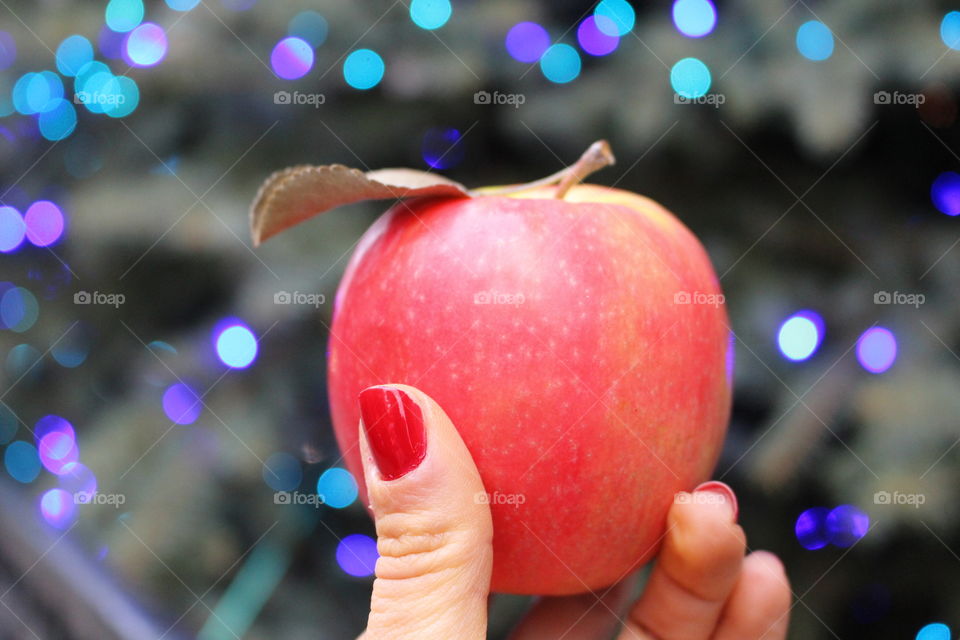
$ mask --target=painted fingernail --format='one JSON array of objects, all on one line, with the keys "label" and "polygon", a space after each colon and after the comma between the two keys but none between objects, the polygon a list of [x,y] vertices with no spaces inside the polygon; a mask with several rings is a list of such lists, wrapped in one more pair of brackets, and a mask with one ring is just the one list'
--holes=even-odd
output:
[{"label": "painted fingernail", "polygon": [[407,393],[394,387],[379,386],[364,389],[358,396],[363,427],[375,462],[382,478],[387,481],[400,478],[419,466],[426,454],[426,437],[421,409]]},{"label": "painted fingernail", "polygon": [[707,492],[722,497],[723,503],[729,506],[732,512],[734,521],[736,521],[738,514],[738,504],[736,496],[732,489],[725,483],[718,481],[708,481],[695,488],[693,492]]}]

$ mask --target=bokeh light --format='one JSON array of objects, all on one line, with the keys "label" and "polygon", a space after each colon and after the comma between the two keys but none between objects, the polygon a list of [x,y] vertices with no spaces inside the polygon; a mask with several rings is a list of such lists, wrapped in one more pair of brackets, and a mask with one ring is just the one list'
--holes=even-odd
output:
[{"label": "bokeh light", "polygon": [[16,58],[16,46],[13,38],[7,31],[0,31],[0,70],[5,69],[12,65]]},{"label": "bokeh light", "polygon": [[314,52],[312,46],[306,41],[298,37],[289,36],[279,41],[272,50],[271,57],[271,65],[275,74],[280,78],[290,80],[300,78],[307,74],[311,69],[314,63]]},{"label": "bokeh light", "polygon": [[354,502],[358,495],[358,486],[352,474],[346,469],[334,467],[323,472],[317,481],[317,492],[323,499],[324,504],[334,508],[345,508]]},{"label": "bokeh light", "polygon": [[698,38],[708,35],[714,30],[717,20],[716,10],[711,0],[675,0],[672,11],[673,22],[680,33],[692,38]]},{"label": "bokeh light", "polygon": [[59,431],[54,431],[43,436],[38,443],[38,454],[42,464],[49,472],[59,475],[66,465],[78,461],[79,454],[74,435]]},{"label": "bokeh light", "polygon": [[63,489],[71,494],[81,493],[92,494],[96,492],[97,488],[97,480],[93,471],[83,464],[79,462],[72,462],[64,465],[58,477],[58,483]]},{"label": "bokeh light", "polygon": [[449,0],[411,0],[409,12],[412,21],[419,27],[426,30],[432,30],[437,29],[445,25],[451,16],[452,12],[452,7]]},{"label": "bokeh light", "polygon": [[597,19],[597,27],[607,35],[616,36],[626,35],[633,27],[635,23],[635,12],[630,3],[625,0],[602,0],[595,8],[594,15]]},{"label": "bokeh light", "polygon": [[547,48],[540,59],[540,67],[543,74],[550,82],[561,84],[571,82],[579,76],[581,69],[581,59],[576,49],[569,45],[561,43],[552,45]]},{"label": "bokeh light", "polygon": [[124,42],[123,50],[124,60],[133,66],[142,67],[149,67],[157,64],[166,56],[168,44],[166,33],[163,28],[153,22],[147,22],[138,26],[129,33]]},{"label": "bokeh light", "polygon": [[878,374],[887,371],[893,364],[897,355],[897,343],[895,337],[891,331],[882,327],[873,327],[864,332],[857,342],[856,351],[858,360],[863,368],[872,373]]},{"label": "bokeh light", "polygon": [[825,524],[830,511],[823,507],[814,507],[804,511],[798,516],[795,526],[795,533],[800,545],[809,550],[821,549],[830,543],[831,535]]},{"label": "bokeh light", "polygon": [[422,149],[422,156],[427,165],[434,169],[446,169],[457,165],[463,160],[465,153],[464,145],[460,142],[462,137],[458,129],[437,127],[428,129],[423,138]]},{"label": "bokeh light", "polygon": [[60,488],[54,488],[45,492],[40,499],[40,511],[45,521],[52,526],[59,529],[65,529],[72,523],[76,515],[76,503],[73,495]]},{"label": "bokeh light", "polygon": [[537,62],[550,45],[550,37],[545,28],[535,22],[520,22],[512,27],[508,32],[505,39],[505,45],[509,55],[519,62],[530,63]]},{"label": "bokeh light", "polygon": [[808,59],[814,61],[822,61],[827,59],[832,55],[834,48],[834,38],[830,29],[820,21],[812,20],[801,25],[796,34],[796,45],[799,52]]},{"label": "bokeh light", "polygon": [[29,207],[24,215],[24,220],[26,231],[26,236],[33,245],[43,247],[54,244],[62,235],[64,228],[64,217],[58,206],[50,201],[42,200],[35,202]]},{"label": "bokeh light", "polygon": [[34,295],[27,289],[20,287],[13,287],[6,290],[0,298],[0,325],[17,333],[25,332],[35,324],[39,314],[39,305]]},{"label": "bokeh light", "polygon": [[125,117],[134,111],[138,105],[140,100],[139,87],[133,79],[127,76],[116,76],[108,86],[110,91],[110,95],[117,96],[116,100],[106,108],[104,112],[109,116],[115,118]]},{"label": "bokeh light", "polygon": [[689,57],[680,60],[672,67],[670,75],[671,86],[676,94],[687,99],[695,99],[706,95],[711,85],[712,80],[709,68],[697,58]]},{"label": "bokeh light", "polygon": [[254,335],[248,327],[242,324],[232,324],[218,334],[215,341],[217,355],[223,363],[232,368],[241,369],[249,367],[256,358],[258,351],[258,345]]},{"label": "bokeh light", "polygon": [[930,623],[921,628],[916,635],[916,640],[951,640],[951,630],[946,624],[940,623]]},{"label": "bokeh light", "polygon": [[98,47],[102,55],[109,59],[118,59],[122,57],[123,43],[125,39],[125,33],[119,33],[104,25],[101,30],[98,37]]},{"label": "bokeh light", "polygon": [[15,250],[20,247],[25,238],[26,230],[26,226],[20,213],[14,207],[6,206],[0,206],[0,252],[7,253]]},{"label": "bokeh light", "polygon": [[115,32],[125,33],[130,31],[140,24],[144,16],[144,6],[142,0],[110,0],[105,11],[105,21],[107,26]]},{"label": "bokeh light", "polygon": [[192,9],[198,5],[200,0],[166,0],[166,3],[171,9],[184,12]]},{"label": "bokeh light", "polygon": [[262,476],[265,483],[275,491],[293,491],[299,486],[302,480],[302,472],[301,463],[292,455],[282,452],[277,452],[267,458],[262,469]]},{"label": "bokeh light", "polygon": [[375,570],[376,561],[379,556],[377,549],[376,542],[368,536],[361,534],[352,534],[343,538],[337,546],[336,555],[337,562],[343,571],[349,575],[357,577],[364,577],[372,575]]},{"label": "bokeh light", "polygon": [[34,481],[38,476],[41,470],[41,463],[34,445],[25,441],[16,441],[8,445],[4,453],[4,463],[8,474],[18,482],[26,484]]},{"label": "bokeh light", "polygon": [[194,423],[199,417],[203,408],[201,400],[194,390],[189,386],[183,383],[175,383],[165,390],[162,400],[163,410],[168,418],[176,424],[185,425]]},{"label": "bokeh light", "polygon": [[940,31],[941,38],[945,45],[953,49],[960,49],[960,11],[949,11],[943,18],[941,22]]},{"label": "bokeh light", "polygon": [[90,341],[88,336],[81,326],[75,326],[55,344],[51,347],[50,352],[55,361],[60,365],[66,368],[75,368],[83,364],[89,354],[90,348]]},{"label": "bokeh light", "polygon": [[345,60],[343,66],[344,79],[351,87],[362,90],[370,89],[378,84],[382,80],[385,70],[384,62],[380,55],[369,49],[360,49],[350,53]]},{"label": "bokeh light", "polygon": [[831,544],[843,548],[850,547],[862,538],[869,529],[870,518],[867,513],[853,505],[840,505],[830,511],[825,521],[825,525],[830,537]]},{"label": "bokeh light", "polygon": [[64,94],[63,83],[59,76],[51,71],[43,71],[41,72],[24,74],[14,85],[12,96],[14,108],[22,114],[27,115],[47,112],[57,107]]},{"label": "bokeh light", "polygon": [[587,53],[594,56],[602,56],[610,54],[618,48],[620,38],[616,35],[609,35],[610,28],[605,32],[597,27],[595,16],[589,16],[580,23],[577,32],[577,37],[580,47]]},{"label": "bokeh light", "polygon": [[56,53],[56,65],[59,72],[66,76],[73,77],[86,64],[93,60],[94,54],[93,47],[89,40],[83,36],[74,34],[64,39],[58,47]]},{"label": "bokeh light", "polygon": [[940,174],[934,181],[931,187],[931,198],[936,208],[940,211],[950,216],[955,216],[960,215],[960,175],[952,171],[948,171]]},{"label": "bokeh light", "polygon": [[37,441],[52,433],[63,433],[69,435],[71,439],[75,439],[75,431],[71,423],[64,418],[54,414],[50,414],[41,418],[35,423],[33,431],[34,436]]},{"label": "bokeh light", "polygon": [[321,46],[326,40],[329,28],[326,20],[320,13],[311,10],[307,10],[299,13],[290,20],[288,24],[288,35],[299,38],[307,42],[314,48]]},{"label": "bokeh light", "polygon": [[813,311],[804,310],[796,313],[782,323],[777,336],[777,344],[782,354],[791,361],[804,361],[811,357],[816,351],[822,342],[824,330],[824,324],[822,318]]},{"label": "bokeh light", "polygon": [[38,378],[42,370],[42,356],[41,352],[29,344],[24,343],[17,345],[10,349],[5,363],[7,372],[11,378],[20,379],[29,375],[31,380]]},{"label": "bokeh light", "polygon": [[61,98],[54,102],[53,107],[41,113],[38,118],[39,129],[45,140],[58,141],[67,137],[76,129],[77,117],[75,106],[65,99]]}]

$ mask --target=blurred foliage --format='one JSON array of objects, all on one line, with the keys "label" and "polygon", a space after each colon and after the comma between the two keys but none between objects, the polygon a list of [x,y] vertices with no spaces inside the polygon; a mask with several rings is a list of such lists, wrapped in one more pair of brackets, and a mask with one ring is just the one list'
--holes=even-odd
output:
[{"label": "blurred foliage", "polygon": [[[574,43],[573,27],[591,8],[590,2],[454,1],[454,18],[436,33],[415,28],[401,2],[261,2],[241,13],[208,0],[185,14],[150,1],[146,17],[168,29],[171,50],[159,67],[129,71],[140,86],[141,106],[122,121],[82,112],[76,133],[58,144],[39,139],[33,118],[15,115],[0,119],[0,178],[6,203],[22,209],[41,196],[61,203],[68,216],[67,241],[49,250],[27,249],[0,257],[1,278],[32,289],[41,301],[40,321],[26,334],[0,333],[0,353],[26,341],[44,354],[33,370],[6,364],[4,399],[28,426],[47,413],[64,414],[76,426],[84,462],[97,471],[101,490],[126,494],[125,507],[89,506],[71,533],[123,583],[166,621],[191,634],[200,629],[262,539],[275,546],[284,576],[249,630],[248,638],[344,638],[363,629],[371,581],[345,577],[333,557],[340,536],[373,530],[362,505],[303,514],[275,503],[262,477],[262,463],[273,451],[292,451],[305,462],[304,488],[338,458],[325,399],[325,339],[331,308],[273,304],[277,290],[324,293],[331,302],[347,256],[382,205],[356,205],[322,216],[252,251],[247,232],[247,207],[261,180],[276,169],[300,163],[421,167],[421,138],[430,127],[456,127],[462,134],[463,162],[445,173],[469,186],[535,180],[571,162],[592,140],[608,137],[621,163],[593,180],[650,195],[674,211],[702,238],[721,276],[737,338],[736,396],[731,431],[717,474],[740,493],[741,517],[753,548],[769,548],[785,558],[797,597],[792,638],[910,638],[922,624],[960,612],[958,525],[960,344],[958,223],[933,209],[928,193],[934,177],[957,166],[956,90],[960,84],[960,55],[939,40],[944,2],[857,2],[717,1],[720,24],[711,36],[695,41],[676,34],[666,2],[638,6],[637,25],[609,58],[585,59],[582,75],[569,85],[550,85],[534,66],[513,61],[503,48],[503,36],[518,20],[539,20],[559,40]],[[17,62],[0,74],[4,94],[23,72],[52,68],[55,45],[72,32],[94,38],[103,25],[103,2],[9,2],[0,12],[18,46]],[[871,532],[852,549],[803,550],[794,538],[794,520],[806,507],[856,504],[871,513]],[[269,52],[297,11],[321,11],[331,27],[312,71],[299,81],[280,81],[269,69]],[[211,351],[210,332],[225,315],[245,318],[261,337],[259,360],[249,371],[223,372]],[[782,319],[801,308],[818,308],[828,325],[824,346],[808,363],[788,363],[777,353],[776,332]],[[705,60],[725,101],[720,107],[674,104],[668,77],[672,63],[689,55]],[[899,339],[900,357],[889,373],[874,377],[858,367],[852,348],[861,332],[879,322]],[[341,78],[342,57],[357,46],[374,48],[388,61],[384,82],[369,93],[350,89]],[[194,426],[172,426],[159,405],[163,389],[178,378],[194,381],[208,407]],[[830,26],[838,39],[833,57],[819,64],[799,56],[794,41],[797,26],[816,17]],[[50,358],[48,348],[67,333],[90,341],[90,357],[77,369],[64,369]],[[123,292],[122,307],[73,305],[74,291]],[[927,301],[920,307],[874,305],[878,291],[923,292]],[[925,107],[875,104],[876,91],[924,92]],[[525,600],[512,597],[495,602],[494,636],[501,634]],[[521,107],[474,104],[479,90],[524,94]],[[874,504],[877,491],[925,494],[922,507]],[[279,90],[324,93],[321,106],[275,104]],[[47,473],[23,491],[34,497],[54,483]]]}]

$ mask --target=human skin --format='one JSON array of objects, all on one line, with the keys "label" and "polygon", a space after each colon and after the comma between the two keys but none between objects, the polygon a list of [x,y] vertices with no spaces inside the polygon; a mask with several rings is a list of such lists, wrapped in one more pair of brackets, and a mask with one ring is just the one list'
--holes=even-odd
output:
[{"label": "human skin", "polygon": [[[719,300],[720,289],[709,259],[696,237],[671,214],[651,200],[625,191],[585,184],[574,186],[559,200],[552,186],[519,191],[508,196],[414,200],[399,204],[381,218],[361,240],[340,286],[330,333],[329,383],[332,420],[349,468],[359,477],[356,395],[367,386],[388,383],[413,383],[435,398],[457,424],[483,479],[486,493],[507,501],[491,505],[495,533],[494,591],[560,595],[607,587],[656,555],[675,493],[689,490],[711,477],[729,416],[728,324],[724,304],[676,304],[675,294],[699,294]],[[476,304],[475,295],[492,292],[515,297],[505,303]]]},{"label": "human skin", "polygon": [[[448,639],[479,640],[486,637],[488,597],[493,564],[492,523],[489,507],[473,499],[483,483],[467,448],[444,411],[420,390],[403,385],[387,385],[363,392],[367,396],[358,434],[364,477],[376,526],[379,552],[367,628],[361,640]],[[639,600],[630,602],[635,574],[610,588],[572,596],[543,598],[533,606],[511,636],[511,640],[537,640],[562,637],[568,640],[601,640],[618,631],[617,640],[785,640],[792,595],[783,566],[774,554],[757,550],[745,556],[746,534],[736,522],[736,498],[728,486],[712,481],[674,502],[668,513],[668,526],[657,562]],[[399,416],[376,408],[385,398],[404,402],[407,415]]]}]

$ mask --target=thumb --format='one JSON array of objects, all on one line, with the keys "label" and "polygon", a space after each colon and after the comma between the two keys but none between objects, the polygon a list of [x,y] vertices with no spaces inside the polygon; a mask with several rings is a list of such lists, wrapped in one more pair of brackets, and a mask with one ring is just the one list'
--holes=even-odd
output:
[{"label": "thumb", "polygon": [[366,388],[359,396],[361,414],[360,445],[368,496],[375,519],[379,556],[376,567],[370,614],[364,640],[412,638],[486,638],[487,600],[492,569],[492,524],[489,508],[479,496],[485,496],[483,484],[470,454],[448,417],[434,401],[415,388],[398,384]]}]

